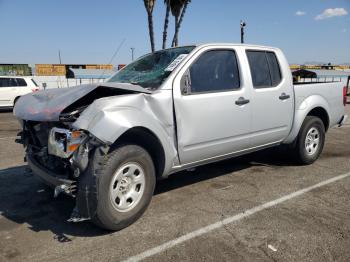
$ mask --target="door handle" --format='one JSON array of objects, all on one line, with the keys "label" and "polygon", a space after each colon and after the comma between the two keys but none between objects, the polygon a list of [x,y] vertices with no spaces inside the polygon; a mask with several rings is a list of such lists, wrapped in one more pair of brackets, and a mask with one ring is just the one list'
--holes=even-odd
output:
[{"label": "door handle", "polygon": [[282,93],[279,97],[280,100],[285,100],[290,98],[290,95],[288,95],[284,93]]},{"label": "door handle", "polygon": [[243,98],[245,97],[239,97],[239,99],[235,101],[235,104],[240,106],[243,105],[244,105],[250,102],[250,100],[248,99]]}]

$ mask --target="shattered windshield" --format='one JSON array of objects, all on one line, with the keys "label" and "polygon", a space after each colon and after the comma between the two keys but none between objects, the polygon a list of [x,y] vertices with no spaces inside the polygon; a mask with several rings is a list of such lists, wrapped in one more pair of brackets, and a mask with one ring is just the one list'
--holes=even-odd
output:
[{"label": "shattered windshield", "polygon": [[154,53],[149,54],[142,57],[136,61],[129,64],[124,69],[120,71],[109,79],[108,82],[129,83],[141,86],[145,88],[155,89],[159,87],[163,82],[170,74],[175,67],[181,62],[184,57],[192,51],[196,47],[192,46],[188,46],[186,47],[181,47],[158,51]]}]

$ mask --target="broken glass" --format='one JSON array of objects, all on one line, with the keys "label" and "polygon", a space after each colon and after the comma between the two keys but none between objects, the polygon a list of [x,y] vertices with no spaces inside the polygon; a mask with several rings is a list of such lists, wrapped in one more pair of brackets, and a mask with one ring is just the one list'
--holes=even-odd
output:
[{"label": "broken glass", "polygon": [[[196,46],[188,46],[184,47],[173,48],[159,51],[149,54],[142,57],[136,61],[131,63],[123,69],[109,79],[108,82],[127,83],[139,85],[145,88],[156,89],[160,87],[163,82],[170,74],[172,70],[169,70],[168,67],[172,62],[180,57],[182,59],[193,50]],[[177,61],[176,67],[179,63]]]}]

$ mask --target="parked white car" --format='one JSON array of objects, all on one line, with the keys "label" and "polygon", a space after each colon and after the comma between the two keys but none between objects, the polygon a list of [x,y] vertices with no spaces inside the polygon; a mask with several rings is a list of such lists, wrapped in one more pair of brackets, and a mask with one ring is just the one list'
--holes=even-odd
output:
[{"label": "parked white car", "polygon": [[34,80],[30,77],[7,76],[0,76],[0,108],[11,107],[13,107],[16,102],[18,98],[26,94],[37,91],[39,90],[38,86]]}]

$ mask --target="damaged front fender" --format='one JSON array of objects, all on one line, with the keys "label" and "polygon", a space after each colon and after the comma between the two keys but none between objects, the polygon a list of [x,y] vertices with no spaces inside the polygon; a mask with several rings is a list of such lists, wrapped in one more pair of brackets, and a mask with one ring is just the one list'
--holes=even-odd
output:
[{"label": "damaged front fender", "polygon": [[[165,155],[165,168],[164,173],[168,173],[172,167],[178,163],[177,152],[174,143],[174,132],[171,98],[171,91],[165,90],[156,94],[152,94],[152,96],[145,94],[135,94],[116,97],[105,98],[97,100],[86,109],[72,126],[76,129],[86,130],[99,140],[108,145],[115,143],[125,132],[132,128],[139,127],[145,128],[157,136],[163,147]],[[168,115],[163,113],[168,111]]]}]

